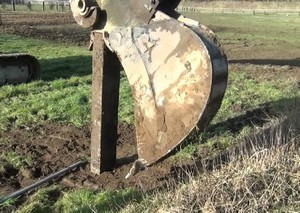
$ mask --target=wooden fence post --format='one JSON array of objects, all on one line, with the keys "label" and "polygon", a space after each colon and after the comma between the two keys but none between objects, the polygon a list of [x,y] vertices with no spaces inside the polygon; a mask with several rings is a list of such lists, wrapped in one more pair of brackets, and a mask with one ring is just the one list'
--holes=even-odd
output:
[{"label": "wooden fence post", "polygon": [[120,77],[120,71],[121,67],[120,62],[116,54],[110,51],[104,42],[103,34],[99,32],[93,32],[93,63],[92,86],[92,113],[91,117],[92,121],[91,142],[91,173],[99,174],[105,171],[110,171],[114,169],[116,161],[117,136],[118,116],[119,93]]},{"label": "wooden fence post", "polygon": [[15,11],[15,1],[13,0],[12,3],[13,11]]},{"label": "wooden fence post", "polygon": [[42,5],[42,11],[45,11],[45,2],[43,0]]}]

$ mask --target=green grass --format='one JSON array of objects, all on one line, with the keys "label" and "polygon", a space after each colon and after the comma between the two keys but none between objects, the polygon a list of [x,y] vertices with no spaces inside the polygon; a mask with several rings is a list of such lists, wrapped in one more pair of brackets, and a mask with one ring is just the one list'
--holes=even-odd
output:
[{"label": "green grass", "polygon": [[[300,32],[299,26],[297,27],[300,23],[300,17],[296,16],[291,16],[261,15],[255,16],[251,15],[231,14],[213,14],[191,13],[183,13],[188,17],[194,19],[198,21],[202,24],[209,26],[216,31],[218,36],[222,39],[229,39],[234,40],[237,38],[243,39],[250,38],[264,39],[270,41],[275,39],[279,41],[283,41],[287,42],[291,44],[299,45],[297,41],[297,37],[294,36]],[[267,27],[267,32],[263,30],[261,30]]]},{"label": "green grass", "polygon": [[11,138],[9,137],[7,137],[3,136],[5,137],[0,137],[0,147],[2,145],[9,144],[11,142]]},{"label": "green grass", "polygon": [[[249,73],[239,69],[230,73],[229,78],[229,84],[224,97],[221,107],[211,124],[216,125],[230,119],[239,119],[239,117],[244,116],[249,112],[263,107],[267,105],[271,107],[272,115],[265,114],[261,119],[261,122],[266,123],[272,120],[274,116],[279,117],[284,115],[295,108],[295,101],[300,99],[300,92],[297,79],[274,79],[270,81],[259,81]],[[211,156],[239,142],[244,138],[250,135],[255,131],[256,125],[255,123],[241,123],[237,132],[233,132],[225,122],[224,124],[211,129],[203,133],[199,133],[193,136],[190,140],[192,143],[171,158],[174,162],[185,159],[190,159],[197,154],[198,150],[205,149],[211,150],[207,154]]]},{"label": "green grass", "polygon": [[[232,51],[237,53],[239,51],[247,51],[246,57],[250,59],[258,55],[262,57],[265,55],[279,58],[276,59],[296,59],[300,54],[300,43],[298,37],[294,35],[300,35],[300,16],[293,16],[259,15],[255,16],[251,15],[229,14],[213,14],[191,13],[183,13],[188,17],[192,18],[209,27],[216,33],[223,45],[230,47],[234,44],[239,45]],[[249,47],[241,47],[244,42],[248,42],[248,45],[256,45],[256,52],[246,49]],[[282,50],[285,53],[287,49],[289,54],[281,54]],[[260,58],[264,60],[269,58]]]},{"label": "green grass", "polygon": [[[34,82],[26,85],[10,86],[5,86],[1,88],[0,97],[0,129],[6,129],[15,126],[24,126],[32,124],[42,123],[46,120],[56,121],[70,123],[77,127],[81,127],[88,124],[90,120],[91,88],[91,53],[80,47],[63,46],[44,41],[20,38],[19,36],[15,36],[4,34],[0,34],[0,49],[4,52],[27,52],[38,57],[41,62],[42,76],[43,81]],[[280,100],[296,97],[299,93],[294,82],[277,82],[281,79],[276,79],[270,82],[257,82],[254,78],[240,70],[230,74],[229,78],[231,83],[228,88],[221,108],[214,121],[219,122],[227,118],[236,116],[246,111],[268,102],[272,102],[276,105],[280,105]],[[119,119],[133,124],[133,101],[126,77],[121,78]]]},{"label": "green grass", "polygon": [[[9,199],[4,202],[0,204],[0,209],[3,208],[7,208],[12,207],[12,209],[17,199]],[[0,192],[0,197],[2,195]]]},{"label": "green grass", "polygon": [[22,156],[18,154],[18,153],[14,151],[9,151],[11,152],[6,152],[1,154],[0,157],[1,162],[8,162],[9,166],[11,166],[16,169],[20,169],[22,166],[27,165],[32,165],[32,158],[31,160],[30,156]]},{"label": "green grass", "polygon": [[231,117],[233,117],[245,112],[245,111],[250,110],[268,103],[270,103],[279,111],[283,109],[279,106],[287,104],[289,99],[293,99],[300,96],[300,91],[298,90],[297,81],[296,79],[287,80],[283,82],[279,79],[275,79],[272,81],[259,82],[254,77],[249,74],[243,72],[243,70],[238,70],[235,72],[231,72],[229,78],[230,84],[227,89],[225,95],[222,105],[217,115],[214,120],[214,122],[219,122]]},{"label": "green grass", "polygon": [[[74,126],[81,127],[86,125],[90,122],[91,100],[91,53],[84,48],[60,45],[49,42],[24,38],[17,36],[4,34],[0,34],[0,49],[4,52],[25,52],[36,56],[40,61],[43,81],[38,81],[27,84],[23,84],[15,86],[8,85],[1,88],[0,95],[0,105],[1,109],[0,116],[0,129],[4,130],[16,126],[18,127],[41,123],[47,120],[73,124]],[[124,75],[121,80],[120,93],[120,120],[133,123],[133,105],[130,88]]]},{"label": "green grass", "polygon": [[42,40],[32,39],[27,38],[25,39],[18,36],[0,33],[0,48],[1,52],[5,52],[9,53],[18,52],[27,53],[31,54],[39,59],[41,64],[41,76],[44,81],[50,81],[61,78],[69,78],[72,76],[84,76],[88,75],[92,73],[91,62],[91,53],[86,48],[78,47],[71,46],[67,44],[58,44]]},{"label": "green grass", "polygon": [[51,206],[60,198],[62,189],[59,185],[54,185],[49,187],[38,190],[38,192],[33,195],[28,199],[26,205],[18,212],[23,213],[43,213],[50,212],[51,210]]},{"label": "green grass", "polygon": [[[91,64],[91,53],[83,48],[70,46],[32,39],[25,39],[18,36],[14,36],[5,34],[0,34],[0,48],[2,52],[26,52],[38,57],[41,63],[43,81],[25,85],[2,87],[0,94],[0,105],[3,110],[0,115],[0,125],[1,129],[6,129],[11,126],[19,126],[26,125],[30,123],[39,123],[45,120],[52,120],[70,123],[79,127],[86,125],[89,121],[90,108]],[[260,41],[263,39],[270,41],[275,39],[284,41],[286,45],[291,44],[297,52],[300,48],[294,33],[286,33],[291,31],[296,33],[300,30],[298,26],[300,19],[293,17],[287,17],[251,16],[219,14],[196,14],[192,13],[187,15],[207,25],[213,25],[212,28],[221,29],[217,31],[221,40],[226,40],[235,41],[241,38],[249,38]],[[230,117],[232,117],[266,102],[279,102],[280,99],[287,98],[298,94],[287,91],[295,91],[295,85],[282,82],[278,85],[278,82],[268,82],[261,84],[239,70],[238,73],[231,73],[229,77],[232,82],[227,91],[221,108],[214,122],[218,122]],[[120,109],[119,116],[121,120],[133,123],[133,105],[130,88],[125,77],[121,79],[121,88]],[[262,29],[268,22],[268,36]],[[84,78],[77,78],[72,76],[79,76]],[[269,47],[274,49],[274,44]],[[239,85],[238,82],[245,82]],[[283,33],[278,37],[278,33]],[[266,48],[263,44],[261,48]]]},{"label": "green grass", "polygon": [[[53,12],[51,13],[62,12],[68,12],[70,7],[66,6],[63,7],[59,5],[58,7],[58,11],[57,12],[56,7],[54,4],[52,8],[50,8],[50,5],[46,3],[44,8],[44,12],[42,9],[43,9],[42,4],[31,4],[31,9],[30,11],[27,5],[27,4],[22,5],[16,4],[15,7],[15,12],[27,12],[34,13],[39,12],[46,13]],[[11,4],[6,4],[0,3],[0,12],[12,12],[13,10],[13,5]]]},{"label": "green grass", "polygon": [[0,102],[1,109],[0,116],[0,129],[6,129],[15,126],[27,126],[33,124],[38,124],[48,120],[64,122],[70,123],[78,127],[85,125],[89,122],[90,106],[90,96],[91,91],[90,89],[91,81],[90,76],[80,78],[78,77],[72,77],[68,80],[55,80],[50,83],[41,81],[32,83],[27,85],[11,86],[6,86],[2,88]]},{"label": "green grass", "polygon": [[[53,187],[51,187],[39,190],[36,194],[30,197],[28,201],[28,205],[26,205],[18,212],[22,213],[59,212],[66,213],[73,212],[71,213],[107,212],[117,212],[121,209],[125,207],[129,204],[133,202],[140,202],[142,199],[141,193],[136,190],[130,188],[122,190],[114,191],[109,191],[109,190],[97,192],[90,190],[84,189],[72,191],[63,194],[60,199],[58,198],[61,194],[60,189],[57,185]],[[59,199],[57,202],[53,199],[53,195],[56,195],[55,199]]]},{"label": "green grass", "polygon": [[[91,76],[89,75],[84,77],[72,77],[68,79],[60,79],[49,82],[39,81],[24,85],[26,84],[15,86],[5,86],[1,88],[0,97],[0,106],[2,110],[0,112],[0,129],[5,130],[12,127],[24,127],[32,125],[40,124],[46,121],[57,121],[63,123],[70,123],[77,127],[82,127],[89,124],[90,120],[91,106]],[[119,115],[121,121],[133,122],[133,104],[129,86],[126,80],[122,80],[120,91],[120,111]]]},{"label": "green grass", "polygon": [[276,11],[280,12],[285,11],[296,11],[300,9],[300,2],[298,1],[231,1],[233,0],[225,1],[200,1],[189,0],[185,1],[182,1],[182,6],[187,6],[198,7],[212,10],[213,9],[222,9],[226,8],[232,11],[237,10],[237,11],[241,11],[249,9],[258,9],[262,10],[269,9],[273,9],[276,13]]}]

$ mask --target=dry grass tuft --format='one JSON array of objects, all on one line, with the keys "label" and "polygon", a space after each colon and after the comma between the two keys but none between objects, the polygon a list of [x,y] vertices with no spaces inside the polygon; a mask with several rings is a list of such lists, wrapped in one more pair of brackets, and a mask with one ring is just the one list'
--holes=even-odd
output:
[{"label": "dry grass tuft", "polygon": [[295,211],[300,210],[300,203],[299,199],[300,195],[300,137],[291,133],[292,129],[286,127],[285,122],[281,122],[282,125],[275,125],[274,128],[268,128],[263,135],[257,136],[247,140],[247,144],[251,144],[252,149],[238,154],[234,151],[228,153],[227,163],[222,163],[212,167],[213,169],[202,170],[205,166],[198,172],[196,177],[192,174],[188,175],[188,181],[178,185],[174,188],[170,187],[168,191],[163,193],[159,192],[146,198],[142,203],[129,205],[123,212],[135,212],[139,211],[146,212],[265,212],[276,211],[287,212],[291,210]]},{"label": "dry grass tuft", "polygon": [[179,212],[184,210],[189,211],[204,211],[208,212],[243,211],[257,211],[262,212],[287,207],[285,206],[296,205],[300,196],[300,161],[299,150],[294,149],[288,151],[284,148],[275,148],[277,149],[262,150],[249,157],[234,161],[225,166],[221,169],[206,173],[193,180],[188,184],[183,186],[170,195],[170,202],[166,209],[172,209]]},{"label": "dry grass tuft", "polygon": [[247,212],[268,212],[272,210],[279,210],[300,207],[299,196],[300,198],[300,156],[299,147],[289,144],[279,148],[266,149],[256,152],[251,156],[234,160],[220,169],[211,171],[207,171],[195,178],[191,176],[189,183],[182,185],[175,190],[169,192],[160,198],[161,202],[160,210],[164,210],[164,212],[234,212],[238,211]]}]

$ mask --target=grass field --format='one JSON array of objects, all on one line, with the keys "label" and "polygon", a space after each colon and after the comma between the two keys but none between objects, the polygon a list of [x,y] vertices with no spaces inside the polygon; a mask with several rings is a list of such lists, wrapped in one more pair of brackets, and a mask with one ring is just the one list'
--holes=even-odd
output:
[{"label": "grass field", "polygon": [[[212,128],[204,133],[200,133],[193,138],[193,143],[168,160],[172,162],[191,160],[198,160],[205,150],[207,156],[211,157],[236,144],[243,142],[244,137],[249,137],[263,125],[269,122],[273,122],[284,116],[293,116],[298,126],[300,92],[299,88],[300,76],[300,44],[297,36],[300,32],[300,18],[283,16],[256,16],[188,13],[187,15],[212,28],[217,34],[227,53],[230,64],[229,82],[222,106],[212,123]],[[300,207],[298,199],[300,195],[299,154],[299,147],[292,145],[299,142],[299,138],[289,138],[291,147],[289,151],[280,147],[260,152],[249,157],[245,156],[243,161],[235,160],[220,169],[209,171],[198,171],[196,177],[187,170],[188,178],[183,182],[170,181],[169,185],[163,191],[145,192],[130,188],[120,190],[104,191],[83,189],[79,190],[65,191],[58,185],[47,187],[36,192],[19,208],[20,212],[178,212],[216,212],[246,210],[284,212],[288,210],[298,211]],[[42,69],[42,80],[22,85],[2,87],[0,91],[0,131],[6,131],[15,128],[30,128],[48,121],[70,124],[80,128],[87,126],[90,122],[91,96],[91,54],[85,48],[26,38],[0,33],[0,52],[27,52],[39,58]],[[119,113],[119,120],[134,124],[133,112],[134,108],[129,85],[122,71]],[[16,167],[26,161],[13,153],[0,153],[0,158],[12,162]],[[260,108],[260,113],[254,115],[255,124],[247,117]],[[16,200],[10,200],[1,206],[15,205]],[[228,125],[230,119],[234,119],[235,129]]]},{"label": "grass field", "polygon": [[[18,12],[41,12],[41,11],[46,12],[61,12],[70,11],[69,5],[60,4],[56,5],[56,3],[45,3],[44,7],[44,11],[43,11],[43,7],[42,4],[40,4],[32,3],[29,7],[28,4],[26,4],[22,5],[18,4],[15,5],[15,11]],[[13,5],[11,4],[7,4],[1,3],[0,6],[0,11],[3,12],[9,12],[13,11]]]}]

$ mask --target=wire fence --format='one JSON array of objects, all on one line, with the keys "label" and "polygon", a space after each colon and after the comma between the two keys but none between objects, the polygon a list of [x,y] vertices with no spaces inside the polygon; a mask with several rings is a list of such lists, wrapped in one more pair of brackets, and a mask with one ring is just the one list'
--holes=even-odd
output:
[{"label": "wire fence", "polygon": [[[63,12],[66,11],[70,11],[70,5],[68,1],[61,1],[63,0],[57,1],[53,0],[41,1],[33,1],[23,0],[13,1],[7,4],[4,0],[0,1],[0,12],[4,13],[12,11],[26,11],[30,12],[47,11],[59,11]],[[283,8],[275,9],[251,9],[233,8],[235,7],[227,8],[219,8],[195,6],[180,6],[176,9],[180,12],[190,12],[209,13],[213,13],[236,14],[253,14],[251,15],[262,14],[268,15],[270,14],[277,15],[281,14],[290,15],[300,15],[300,8],[294,9],[287,9]]]},{"label": "wire fence", "polygon": [[41,11],[70,11],[70,7],[69,2],[63,1],[28,1],[18,2],[12,1],[14,2],[8,3],[4,2],[0,3],[0,12],[20,11],[36,12]]},{"label": "wire fence", "polygon": [[177,11],[182,12],[189,12],[208,13],[214,13],[233,14],[247,14],[256,15],[260,14],[269,15],[299,15],[300,17],[300,9],[294,9],[296,10],[288,9],[255,9],[227,8],[211,8],[199,7],[195,7],[179,6],[177,9]]}]

